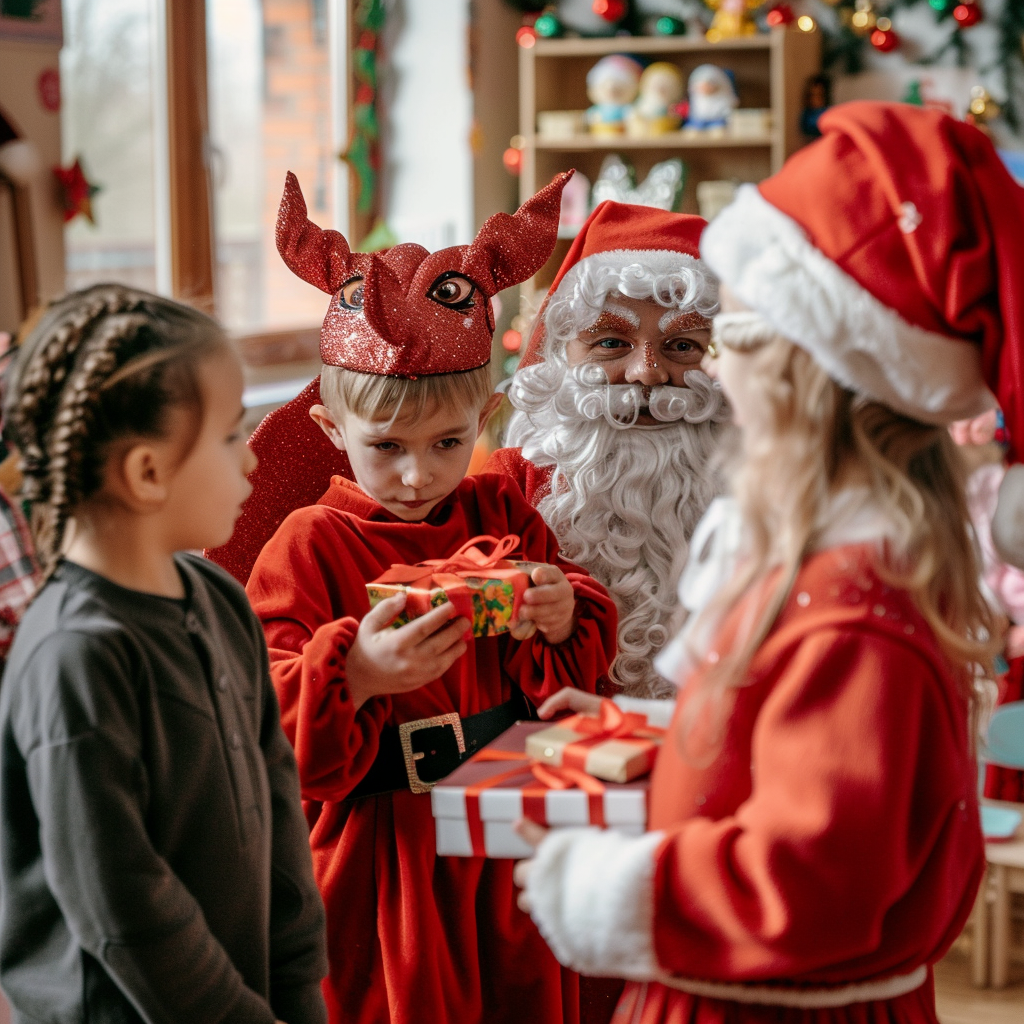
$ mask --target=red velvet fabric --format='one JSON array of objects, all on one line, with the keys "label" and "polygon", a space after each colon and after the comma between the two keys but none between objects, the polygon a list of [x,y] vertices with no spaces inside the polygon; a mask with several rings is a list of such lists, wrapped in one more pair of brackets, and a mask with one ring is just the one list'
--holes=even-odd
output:
[{"label": "red velvet fabric", "polygon": [[[900,975],[942,957],[969,915],[984,866],[973,757],[969,746],[966,708],[952,669],[907,593],[887,587],[875,572],[871,545],[835,548],[809,557],[772,632],[755,655],[742,688],[734,690],[726,735],[708,767],[695,767],[693,741],[684,755],[681,722],[687,698],[685,689],[652,778],[650,827],[668,832],[657,856],[654,886],[654,946],[660,966],[671,974],[720,982],[779,981],[798,986],[833,986]],[[652,1024],[789,1023],[798,1024],[936,1023],[930,987],[890,1000],[825,1010],[778,1009],[705,999],[654,984],[627,987],[617,1019]],[[725,623],[712,649],[727,652],[750,605],[743,603]],[[691,693],[702,677],[700,668],[687,684]]]},{"label": "red velvet fabric", "polygon": [[[344,799],[372,763],[381,727],[454,711],[466,717],[509,699],[514,681],[535,704],[569,684],[592,691],[615,654],[615,606],[602,587],[558,556],[558,542],[509,479],[486,475],[468,479],[422,523],[404,523],[388,513],[353,484],[336,477],[318,505],[293,512],[263,550],[249,579],[248,594],[265,630],[285,731],[294,746],[309,820],[315,872],[327,908],[330,973],[324,986],[332,1021],[347,1024],[465,1024],[469,1022],[559,1024],[577,1021],[577,977],[559,967],[530,920],[516,908],[511,861],[437,857],[429,796],[402,792],[352,801]],[[441,678],[409,694],[371,699],[355,711],[346,686],[345,656],[368,604],[364,585],[393,563],[447,556],[473,535],[519,533],[526,558],[559,565],[572,581],[577,600],[578,627],[566,643],[551,646],[539,635],[520,643],[506,635],[475,640],[469,652]]]},{"label": "red velvet fabric", "polygon": [[260,462],[250,478],[253,489],[243,508],[230,540],[220,548],[204,551],[206,556],[224,568],[245,586],[257,556],[288,514],[296,509],[315,504],[327,489],[334,475],[353,479],[347,453],[338,450],[309,415],[309,409],[320,402],[319,375],[293,401],[266,415],[247,442]]},{"label": "red velvet fabric", "polygon": [[501,448],[493,452],[484,465],[482,472],[502,474],[514,480],[529,503],[535,507],[550,491],[553,467],[538,467],[523,457],[520,448]]}]

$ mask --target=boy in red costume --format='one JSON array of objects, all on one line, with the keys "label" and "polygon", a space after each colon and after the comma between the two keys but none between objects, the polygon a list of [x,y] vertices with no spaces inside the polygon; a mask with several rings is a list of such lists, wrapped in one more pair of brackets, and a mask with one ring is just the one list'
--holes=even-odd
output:
[{"label": "boy in red costume", "polygon": [[[496,475],[463,479],[474,443],[494,405],[488,366],[493,328],[489,297],[537,271],[553,248],[564,175],[514,214],[491,217],[472,244],[432,254],[412,244],[378,255],[351,254],[342,236],[310,224],[295,177],[289,175],[278,225],[278,250],[295,273],[333,295],[322,331],[321,405],[299,400],[333,448],[345,451],[356,483],[336,475],[319,501],[288,516],[256,560],[246,589],[266,634],[286,732],[295,746],[310,825],[315,872],[327,907],[330,972],[324,988],[332,1020],[349,1024],[461,1024],[529,1020],[556,1024],[577,1019],[577,978],[559,968],[531,921],[516,907],[509,861],[437,857],[428,788],[511,724],[562,686],[594,690],[614,655],[615,610],[604,589],[559,556],[557,541],[511,480]],[[525,558],[541,563],[523,600],[519,624],[537,631],[528,639],[467,637],[468,622],[447,603],[397,629],[390,626],[405,604],[401,595],[369,609],[365,585],[394,564],[449,557],[482,534],[501,539],[512,533]],[[287,461],[296,441],[288,436],[285,458],[276,464],[275,517],[293,472]]]},{"label": "boy in red costume", "polygon": [[[712,367],[733,406],[739,436],[728,472],[736,515],[731,573],[690,626],[673,674],[680,685],[676,712],[651,781],[650,833],[638,839],[595,830],[543,832],[523,825],[539,849],[517,869],[531,913],[562,962],[584,971],[630,978],[614,1019],[623,1024],[871,1024],[937,1024],[931,967],[949,949],[971,911],[984,867],[972,729],[981,705],[978,666],[990,671],[999,642],[995,619],[978,585],[979,567],[965,500],[963,468],[946,426],[1001,404],[1016,461],[1024,438],[1022,291],[1024,197],[981,132],[940,113],[901,104],[850,103],[822,115],[822,135],[759,187],[746,186],[704,233],[700,253],[720,278],[722,310],[714,325]],[[582,703],[566,691],[540,712]]]}]

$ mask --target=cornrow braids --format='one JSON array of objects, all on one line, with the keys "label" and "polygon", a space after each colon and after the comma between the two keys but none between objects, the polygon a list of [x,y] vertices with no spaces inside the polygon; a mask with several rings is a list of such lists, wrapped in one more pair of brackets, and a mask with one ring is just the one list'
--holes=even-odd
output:
[{"label": "cornrow braids", "polygon": [[116,285],[100,285],[70,295],[52,305],[28,335],[9,373],[4,404],[5,434],[20,451],[25,497],[32,505],[32,525],[45,583],[59,562],[65,530],[77,504],[91,496],[101,485],[104,462],[112,441],[125,436],[150,437],[163,435],[170,405],[201,407],[201,393],[196,373],[196,363],[224,343],[224,335],[214,321],[193,309],[154,295]]}]

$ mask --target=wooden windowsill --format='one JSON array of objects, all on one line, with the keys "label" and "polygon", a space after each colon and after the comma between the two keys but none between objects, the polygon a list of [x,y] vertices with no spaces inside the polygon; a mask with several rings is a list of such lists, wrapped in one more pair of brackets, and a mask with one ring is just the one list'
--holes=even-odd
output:
[{"label": "wooden windowsill", "polygon": [[319,362],[320,327],[314,327],[255,333],[235,336],[244,363],[248,367],[270,367],[285,364]]}]

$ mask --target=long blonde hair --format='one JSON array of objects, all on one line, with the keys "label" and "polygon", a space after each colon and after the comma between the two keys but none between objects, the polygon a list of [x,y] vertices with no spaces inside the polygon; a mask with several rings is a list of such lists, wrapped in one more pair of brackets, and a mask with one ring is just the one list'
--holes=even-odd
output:
[{"label": "long blonde hair", "polygon": [[969,525],[963,464],[947,429],[910,419],[841,387],[805,351],[781,336],[743,353],[750,376],[758,381],[758,427],[734,436],[726,470],[747,531],[743,560],[734,576],[703,614],[718,622],[754,588],[765,587],[777,572],[777,582],[765,597],[761,612],[743,631],[736,646],[707,670],[698,692],[688,695],[682,723],[684,738],[698,722],[711,726],[707,739],[713,748],[720,740],[728,713],[728,693],[744,684],[749,664],[786,602],[802,562],[821,536],[830,499],[849,485],[867,486],[872,504],[888,518],[895,538],[880,554],[876,570],[887,585],[907,591],[947,657],[961,671],[963,696],[974,718],[980,699],[973,680],[978,670],[990,671],[999,643],[995,617],[979,588],[979,562]]}]

